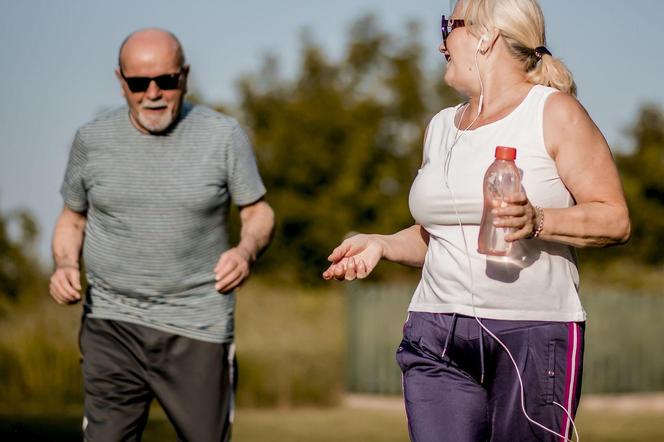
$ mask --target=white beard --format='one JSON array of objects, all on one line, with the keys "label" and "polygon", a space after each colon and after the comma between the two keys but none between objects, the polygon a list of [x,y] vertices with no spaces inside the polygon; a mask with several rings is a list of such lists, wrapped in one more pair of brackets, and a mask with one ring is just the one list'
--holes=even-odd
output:
[{"label": "white beard", "polygon": [[140,124],[149,131],[152,132],[157,133],[165,131],[171,124],[173,120],[170,110],[167,107],[160,116],[155,116],[145,115],[145,113],[141,111],[138,112],[137,119]]}]

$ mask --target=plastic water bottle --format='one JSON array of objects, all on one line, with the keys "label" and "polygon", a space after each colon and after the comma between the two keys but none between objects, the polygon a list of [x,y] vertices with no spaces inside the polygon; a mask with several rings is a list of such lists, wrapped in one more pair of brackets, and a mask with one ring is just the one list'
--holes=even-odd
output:
[{"label": "plastic water bottle", "polygon": [[509,254],[512,244],[504,239],[507,234],[515,230],[514,228],[497,227],[492,224],[495,218],[491,209],[508,206],[504,199],[521,191],[521,178],[520,173],[514,162],[516,155],[516,149],[512,147],[497,146],[495,150],[495,160],[486,171],[483,182],[484,205],[478,240],[478,252],[487,255],[504,256]]}]

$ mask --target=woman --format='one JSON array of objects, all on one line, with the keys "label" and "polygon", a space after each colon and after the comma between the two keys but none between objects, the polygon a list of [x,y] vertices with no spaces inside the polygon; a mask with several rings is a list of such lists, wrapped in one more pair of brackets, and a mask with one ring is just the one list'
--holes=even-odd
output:
[{"label": "woman", "polygon": [[[631,226],[618,174],[606,141],[575,96],[575,85],[568,69],[545,48],[544,18],[536,0],[465,0],[455,6],[451,17],[443,22],[443,41],[439,48],[448,62],[444,81],[469,98],[468,102],[442,111],[431,120],[425,136],[423,163],[412,186],[408,205],[417,224],[392,235],[359,234],[346,240],[328,257],[332,263],[323,275],[325,279],[364,279],[381,259],[423,267],[422,278],[412,298],[397,359],[403,372],[403,388],[412,441],[519,441],[564,440],[571,437],[574,417],[580,395],[581,363],[585,314],[578,297],[578,274],[573,247],[598,247],[627,242]],[[517,147],[517,165],[522,171],[522,193],[495,210],[496,225],[513,229],[506,239],[513,245],[509,258],[496,259],[477,253],[477,238],[483,205],[482,180],[497,145]]]}]

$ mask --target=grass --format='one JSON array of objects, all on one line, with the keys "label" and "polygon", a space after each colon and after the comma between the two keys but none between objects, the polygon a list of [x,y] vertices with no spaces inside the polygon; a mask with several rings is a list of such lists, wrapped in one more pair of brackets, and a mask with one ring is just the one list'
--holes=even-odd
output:
[{"label": "grass", "polygon": [[594,263],[586,263],[582,258],[580,266],[580,277],[581,283],[580,288],[582,295],[585,291],[604,290],[608,288],[618,291],[639,293],[643,292],[655,294],[664,295],[664,267],[660,266],[647,267],[639,264],[628,259],[619,260],[604,263],[600,262]]},{"label": "grass", "polygon": [[[266,440],[268,433],[270,442],[295,441],[321,442],[346,441],[378,442],[408,442],[405,416],[402,410],[386,411],[339,408],[331,410],[263,411],[239,411],[234,442],[256,442]],[[635,412],[631,413],[598,410],[588,411],[580,411],[577,423],[583,442],[651,442],[664,440],[664,413],[646,412]]]},{"label": "grass", "polygon": [[237,422],[234,432],[234,442],[264,441],[268,439],[273,442],[289,441],[293,442],[302,441],[335,442],[333,441],[396,442],[408,440],[405,418],[403,412],[368,410],[357,410],[342,408],[336,408],[327,410],[306,409],[302,410],[280,410],[268,412],[259,410],[238,411]]},{"label": "grass", "polygon": [[79,365],[80,357],[77,344],[78,326],[80,322],[81,308],[77,306],[65,308],[57,305],[49,299],[43,297],[12,306],[7,316],[0,321],[0,401],[0,405],[4,402],[10,403],[37,402],[47,407],[82,400]]},{"label": "grass", "polygon": [[287,407],[307,405],[328,406],[338,404],[344,384],[344,352],[345,333],[344,300],[341,292],[332,290],[319,291],[296,289],[288,290],[276,290],[268,285],[254,282],[238,292],[237,319],[237,354],[240,380],[238,392],[238,404],[249,407],[263,407],[268,406]]},{"label": "grass", "polygon": [[[398,409],[361,409],[345,407],[335,407],[327,409],[240,409],[236,415],[233,442],[262,442],[268,440],[272,442],[408,442],[405,417],[403,411]],[[594,409],[586,411],[582,408],[577,419],[577,423],[583,442],[651,442],[664,440],[664,412],[641,410],[627,411]],[[80,440],[80,417],[74,415],[58,416],[29,415],[15,416],[0,413],[0,440],[11,441],[49,440],[55,442]],[[156,412],[152,417],[144,435],[144,442],[158,442],[175,440],[175,435],[163,413]]]},{"label": "grass", "polygon": [[648,412],[649,411],[627,414],[620,412],[580,412],[577,423],[583,442],[654,442],[664,440],[664,413]]},{"label": "grass", "polygon": [[[268,441],[274,442],[321,441],[408,441],[405,418],[402,409],[359,409],[340,406],[343,393],[347,326],[344,295],[337,284],[323,291],[275,287],[254,278],[238,293],[237,324],[238,361],[240,366],[239,404],[233,442]],[[82,402],[77,335],[80,318],[80,307],[59,307],[45,297],[15,304],[3,303],[0,319],[0,440],[42,440],[59,441],[80,440],[80,407]],[[645,408],[630,411],[590,408],[584,410],[583,405],[577,421],[583,442],[652,441],[664,440],[664,412]],[[163,413],[156,411],[145,433],[145,441],[175,440],[175,435]],[[649,283],[639,288],[648,288],[655,283]]]},{"label": "grass", "polygon": [[[239,405],[250,407],[332,406],[338,404],[344,381],[344,360],[345,324],[343,295],[340,290],[312,290],[277,288],[253,279],[238,292],[236,343],[240,377],[238,396]],[[0,320],[0,411],[8,404],[25,404],[29,411],[39,411],[82,402],[82,391],[77,338],[81,313],[81,306],[58,306],[45,295],[38,299],[30,299],[18,304],[2,304],[6,314]]]}]

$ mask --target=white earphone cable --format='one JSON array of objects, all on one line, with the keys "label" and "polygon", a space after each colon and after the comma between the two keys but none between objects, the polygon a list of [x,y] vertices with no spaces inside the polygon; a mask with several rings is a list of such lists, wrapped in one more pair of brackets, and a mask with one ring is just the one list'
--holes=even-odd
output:
[{"label": "white earphone cable", "polygon": [[[455,135],[451,146],[447,149],[444,161],[444,182],[445,186],[450,193],[458,224],[460,228],[465,249],[469,272],[470,284],[469,288],[473,315],[479,326],[501,346],[505,350],[515,369],[520,388],[520,395],[521,409],[527,420],[538,427],[567,441],[574,442],[574,440],[551,429],[531,418],[527,412],[525,406],[525,390],[521,374],[517,364],[512,354],[505,344],[490,330],[482,323],[476,312],[476,308],[474,300],[474,280],[469,249],[464,227],[459,214],[457,205],[455,195],[449,184],[448,177],[452,151],[459,140],[464,134],[478,119],[482,110],[484,88],[479,68],[478,57],[480,47],[479,43],[475,55],[475,64],[480,86],[480,96],[477,114],[470,124],[469,123],[462,132],[455,123]],[[568,410],[555,401],[552,403],[563,409],[571,423],[576,438],[576,442],[580,442],[580,438],[574,420]],[[469,102],[463,110],[458,122],[459,126],[463,120],[465,112],[470,105]]]}]

